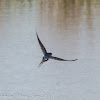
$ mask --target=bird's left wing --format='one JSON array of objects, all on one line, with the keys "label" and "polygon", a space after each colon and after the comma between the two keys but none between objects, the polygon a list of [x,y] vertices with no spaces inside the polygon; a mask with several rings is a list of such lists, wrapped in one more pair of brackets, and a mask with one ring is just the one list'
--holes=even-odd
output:
[{"label": "bird's left wing", "polygon": [[37,31],[36,32],[37,38],[40,46],[44,55],[47,53],[46,49],[45,48],[40,40],[38,36]]},{"label": "bird's left wing", "polygon": [[64,61],[75,61],[79,59],[70,60],[67,60],[60,58],[52,56],[50,58],[55,60]]}]

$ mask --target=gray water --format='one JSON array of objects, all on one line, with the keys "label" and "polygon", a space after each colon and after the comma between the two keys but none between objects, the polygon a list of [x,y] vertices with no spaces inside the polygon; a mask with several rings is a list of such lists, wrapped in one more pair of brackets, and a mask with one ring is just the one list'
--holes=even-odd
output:
[{"label": "gray water", "polygon": [[[100,1],[98,0],[0,0],[0,100],[17,100],[21,99],[32,100],[95,100],[100,100],[100,67],[99,63],[100,57]],[[41,40],[48,51],[53,53],[54,56],[61,57],[65,59],[79,59],[75,62],[62,62],[54,60],[50,60],[46,62],[38,69],[38,64],[41,62],[43,55],[37,40],[36,34],[36,29]]]}]

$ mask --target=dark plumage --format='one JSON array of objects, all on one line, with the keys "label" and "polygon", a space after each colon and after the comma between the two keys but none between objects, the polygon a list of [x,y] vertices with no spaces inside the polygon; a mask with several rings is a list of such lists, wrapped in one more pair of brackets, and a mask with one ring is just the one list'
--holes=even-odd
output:
[{"label": "dark plumage", "polygon": [[71,60],[67,60],[60,58],[52,56],[52,53],[48,53],[46,49],[40,40],[38,36],[37,31],[36,32],[37,38],[40,46],[44,55],[44,57],[42,59],[41,63],[38,65],[40,66],[45,62],[49,60],[50,59],[52,59],[62,61],[75,61],[79,59]]}]

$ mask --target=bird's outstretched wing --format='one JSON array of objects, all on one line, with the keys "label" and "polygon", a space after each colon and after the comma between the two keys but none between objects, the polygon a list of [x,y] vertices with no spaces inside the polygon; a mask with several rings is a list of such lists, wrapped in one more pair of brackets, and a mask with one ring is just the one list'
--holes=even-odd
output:
[{"label": "bird's outstretched wing", "polygon": [[46,49],[45,48],[40,40],[38,36],[37,31],[36,32],[37,38],[40,46],[44,55],[47,53]]},{"label": "bird's outstretched wing", "polygon": [[51,56],[50,58],[55,60],[64,61],[75,61],[79,59],[70,60],[66,60],[61,58]]}]

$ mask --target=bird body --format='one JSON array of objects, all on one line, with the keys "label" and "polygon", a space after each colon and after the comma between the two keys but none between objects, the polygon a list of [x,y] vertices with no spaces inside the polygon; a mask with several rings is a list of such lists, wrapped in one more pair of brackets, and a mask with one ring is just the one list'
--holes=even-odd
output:
[{"label": "bird body", "polygon": [[44,57],[44,60],[47,60],[51,57],[52,53],[46,53]]},{"label": "bird body", "polygon": [[71,60],[67,60],[60,58],[52,56],[52,53],[48,53],[46,49],[40,40],[38,36],[37,31],[36,32],[37,38],[40,46],[44,55],[40,64],[38,65],[40,66],[45,62],[49,60],[50,59],[52,59],[62,61],[75,61],[79,59]]}]

